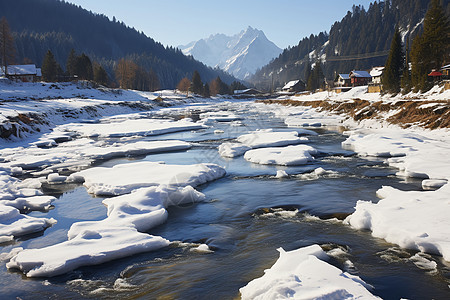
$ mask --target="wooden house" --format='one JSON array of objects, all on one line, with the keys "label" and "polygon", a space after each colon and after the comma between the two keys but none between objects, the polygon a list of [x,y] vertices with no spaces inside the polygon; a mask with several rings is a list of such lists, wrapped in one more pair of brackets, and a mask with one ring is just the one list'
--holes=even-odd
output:
[{"label": "wooden house", "polygon": [[443,79],[450,79],[450,64],[447,64],[442,67],[440,71],[441,71]]},{"label": "wooden house", "polygon": [[368,85],[369,82],[371,82],[372,76],[366,71],[357,71],[353,70],[355,71],[351,71],[349,75],[350,77],[352,87],[353,86],[361,86]]},{"label": "wooden house", "polygon": [[7,66],[7,74],[5,74],[4,67],[0,67],[0,76],[4,76],[10,79],[15,81],[30,82],[34,82],[40,80],[41,74],[41,69],[36,67],[34,64],[30,64],[26,65],[11,65]]},{"label": "wooden house", "polygon": [[349,74],[338,74],[335,79],[335,86],[338,87],[349,87],[351,84],[351,82]]},{"label": "wooden house", "polygon": [[294,80],[289,82],[282,88],[282,92],[291,92],[289,93],[296,92],[300,92],[304,91],[306,87],[305,83],[301,80]]}]

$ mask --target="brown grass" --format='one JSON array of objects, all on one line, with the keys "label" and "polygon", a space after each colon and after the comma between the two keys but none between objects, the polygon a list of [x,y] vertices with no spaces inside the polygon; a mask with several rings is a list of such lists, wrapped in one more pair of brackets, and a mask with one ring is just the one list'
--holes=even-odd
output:
[{"label": "brown grass", "polygon": [[[280,100],[271,100],[259,100],[258,102],[269,104],[278,104],[290,106],[306,106],[318,109],[320,111],[328,111],[339,114],[345,114],[357,121],[368,119],[382,119],[392,124],[396,124],[406,128],[415,125],[430,129],[445,128],[450,128],[450,101],[417,101],[405,100],[389,103],[380,101],[376,102],[370,102],[365,100],[357,99],[346,101],[330,101],[326,100],[308,101]],[[393,110],[398,110],[398,112],[387,119],[384,119],[384,115]],[[423,108],[420,106],[431,103],[436,105]]]}]

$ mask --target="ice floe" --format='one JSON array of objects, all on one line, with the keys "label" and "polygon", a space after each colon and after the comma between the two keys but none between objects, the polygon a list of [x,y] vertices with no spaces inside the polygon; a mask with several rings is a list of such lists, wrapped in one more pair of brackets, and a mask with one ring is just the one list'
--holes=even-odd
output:
[{"label": "ice floe", "polygon": [[55,245],[38,249],[26,249],[21,251],[10,260],[6,265],[8,269],[19,269],[29,277],[50,277],[62,274],[82,266],[100,264],[108,261],[135,254],[156,249],[167,246],[170,242],[164,238],[139,232],[135,229],[131,227],[115,227],[113,228],[104,228],[91,231],[86,230],[72,239]]},{"label": "ice floe", "polygon": [[275,132],[271,130],[261,130],[242,135],[237,138],[237,141],[249,147],[253,148],[272,147],[285,146],[289,145],[296,144],[307,141],[308,139],[304,137],[299,137],[297,131],[281,132]]},{"label": "ice floe", "polygon": [[19,209],[8,205],[0,205],[0,240],[12,239],[12,237],[20,236],[41,231],[52,225],[56,223],[56,220],[49,218],[37,218],[25,215],[20,213]]},{"label": "ice floe", "polygon": [[272,147],[292,145],[297,144],[308,141],[308,138],[304,137],[299,137],[297,131],[281,132],[275,132],[270,129],[265,130],[260,130],[252,132],[242,135],[237,138],[237,143],[226,142],[221,144],[218,149],[219,153],[222,157],[230,157],[230,158],[239,156],[243,154],[247,151],[251,149],[267,147]]},{"label": "ice floe", "polygon": [[244,287],[240,289],[242,299],[285,299],[289,298],[294,299],[381,299],[373,295],[367,290],[367,284],[361,279],[337,268],[325,262],[328,257],[326,253],[317,245],[310,246],[287,252],[279,247],[280,257],[271,268],[266,270],[263,276],[253,280]]},{"label": "ice floe", "polygon": [[74,123],[63,125],[59,129],[68,132],[74,132],[86,137],[113,137],[136,136],[134,135],[143,136],[147,136],[160,135],[174,132],[195,130],[205,128],[203,124],[193,122],[189,119],[182,119],[178,121],[165,120],[161,119],[126,119],[119,122],[113,122],[96,124]]},{"label": "ice floe", "polygon": [[[107,206],[107,218],[100,221],[89,221],[73,223],[68,233],[68,241],[39,249],[26,249],[13,256],[7,264],[8,269],[19,269],[29,277],[49,277],[63,274],[81,266],[99,264],[108,261],[142,252],[158,249],[170,245],[169,241],[164,238],[143,233],[151,228],[164,222],[167,217],[167,207],[174,205],[179,205],[201,201],[206,197],[190,186],[178,187],[162,185],[139,189],[129,194],[106,199],[102,202]],[[198,251],[206,252],[210,249],[206,245],[199,247]],[[206,177],[207,181],[215,179],[212,177]],[[202,181],[193,181],[197,184]]]},{"label": "ice floe", "polygon": [[79,182],[84,180],[84,184],[87,188],[89,193],[97,195],[119,195],[128,193],[135,189],[163,184],[175,186],[188,186],[186,185],[196,186],[219,178],[225,175],[225,170],[220,166],[213,164],[177,165],[172,165],[156,162],[143,161],[116,165],[110,168],[104,167],[95,167],[72,174],[68,179],[75,182]]},{"label": "ice floe", "polygon": [[270,164],[290,166],[297,165],[302,165],[314,160],[311,154],[315,154],[317,151],[316,149],[308,145],[297,145],[293,146],[281,147],[276,147],[256,149],[250,150],[245,153],[244,158],[249,161],[254,163],[270,165]]}]

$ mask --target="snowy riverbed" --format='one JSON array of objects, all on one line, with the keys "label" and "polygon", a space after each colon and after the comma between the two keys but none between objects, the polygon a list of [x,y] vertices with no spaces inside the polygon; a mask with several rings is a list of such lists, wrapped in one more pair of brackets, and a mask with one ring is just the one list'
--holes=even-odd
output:
[{"label": "snowy riverbed", "polygon": [[[40,125],[42,132],[11,141],[2,140],[0,151],[0,257],[8,269],[33,277],[66,278],[42,284],[38,289],[45,291],[46,287],[62,296],[74,292],[87,297],[117,293],[132,296],[140,282],[171,274],[164,263],[175,264],[180,284],[190,281],[180,275],[213,264],[234,279],[218,290],[221,296],[237,295],[240,289],[243,298],[267,297],[272,298],[301,295],[327,299],[349,294],[371,297],[390,295],[398,288],[399,297],[411,297],[415,291],[409,284],[422,281],[426,287],[440,286],[435,295],[446,290],[446,266],[450,260],[449,218],[450,134],[447,130],[404,129],[365,121],[363,126],[342,116],[335,116],[304,107],[289,107],[241,101],[182,99],[167,91],[161,93],[173,107],[162,108],[156,94],[126,91],[118,95],[92,89],[77,89],[64,85],[57,94],[68,99],[43,100],[41,107],[31,100],[6,102],[0,108],[3,116],[29,112],[46,114],[48,123]],[[95,216],[74,217],[82,208],[73,203],[72,211],[58,212],[66,205],[62,200],[76,191],[91,210],[98,205],[106,207],[106,211]],[[2,85],[4,97],[48,97],[54,87],[17,86],[17,94]],[[414,279],[400,277],[400,287],[382,288],[388,282],[379,280],[375,272],[390,272],[390,265],[406,275],[414,265]],[[18,286],[7,295],[20,296],[36,285],[4,270],[2,283],[11,280]],[[107,275],[97,282],[86,273],[89,268],[107,268],[111,274],[121,273],[109,289]],[[374,260],[365,261],[357,252],[371,253],[389,263],[383,270]],[[189,284],[173,292],[194,296]],[[147,291],[151,296],[171,294],[162,287],[159,291]],[[63,118],[61,113],[79,109],[81,114]],[[132,101],[146,103],[152,110],[130,105]],[[221,276],[209,268],[205,272],[211,280]],[[76,93],[92,94],[90,99],[75,99]],[[87,107],[96,107],[94,118],[82,109]],[[205,283],[202,294],[218,288]],[[139,264],[154,266],[154,274]],[[210,282],[200,274],[195,280]],[[126,106],[111,105],[123,101],[129,102]],[[230,262],[227,267],[214,258]],[[366,270],[365,264],[376,267],[371,271]],[[336,130],[346,125],[342,135]],[[60,112],[51,108],[56,103]],[[97,195],[105,198],[95,201]],[[399,255],[394,253],[412,251]]]}]

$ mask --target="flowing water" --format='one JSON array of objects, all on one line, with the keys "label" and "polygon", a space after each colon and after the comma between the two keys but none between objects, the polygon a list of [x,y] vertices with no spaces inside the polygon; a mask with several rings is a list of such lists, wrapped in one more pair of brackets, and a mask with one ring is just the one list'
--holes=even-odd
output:
[{"label": "flowing water", "polygon": [[[226,177],[197,188],[207,196],[207,201],[169,208],[169,218],[165,223],[148,231],[153,235],[159,235],[171,241],[179,241],[166,248],[117,260],[97,266],[83,267],[64,275],[48,279],[28,279],[20,273],[7,271],[3,263],[0,270],[0,299],[69,299],[92,298],[149,299],[239,299],[239,289],[255,278],[262,276],[264,269],[270,268],[278,257],[277,248],[282,247],[287,251],[317,243],[326,250],[341,249],[341,255],[332,257],[329,262],[341,269],[358,276],[374,287],[372,293],[386,299],[449,299],[450,266],[440,257],[427,255],[422,256],[437,263],[437,269],[425,270],[417,266],[412,258],[417,253],[408,251],[371,236],[370,232],[356,231],[338,220],[351,213],[357,200],[378,201],[375,192],[385,184],[404,190],[420,190],[420,181],[400,179],[394,176],[396,170],[388,167],[382,159],[366,160],[340,147],[345,137],[336,129],[316,128],[317,136],[309,136],[308,144],[320,150],[314,162],[303,166],[291,167],[265,166],[249,163],[241,157],[226,159],[219,156],[215,147],[253,129],[272,128],[277,131],[297,129],[286,128],[282,121],[271,114],[241,110],[243,126],[232,126],[226,122],[215,124],[213,128],[201,131],[175,133],[145,139],[151,140],[181,139],[195,143],[189,151],[154,154],[143,157],[109,160],[100,165],[110,166],[135,160],[164,161],[169,164],[189,164],[203,162],[212,162],[227,167]],[[66,240],[67,231],[73,222],[85,220],[100,220],[106,216],[106,208],[101,204],[102,198],[95,198],[88,194],[83,186],[64,184],[44,187],[44,192],[59,197],[50,212],[31,212],[31,216],[52,217],[58,220],[57,224],[39,234],[23,237],[3,246],[0,251],[7,252],[16,247],[30,248],[47,246]],[[210,253],[195,252],[189,243],[206,243],[214,251]],[[284,170],[292,176],[278,180],[275,176],[277,170]],[[312,171],[320,166],[328,173],[317,176]],[[167,113],[167,117],[180,117],[175,113]],[[215,129],[221,129],[225,133],[215,134]],[[239,108],[231,104],[227,109]]]}]

